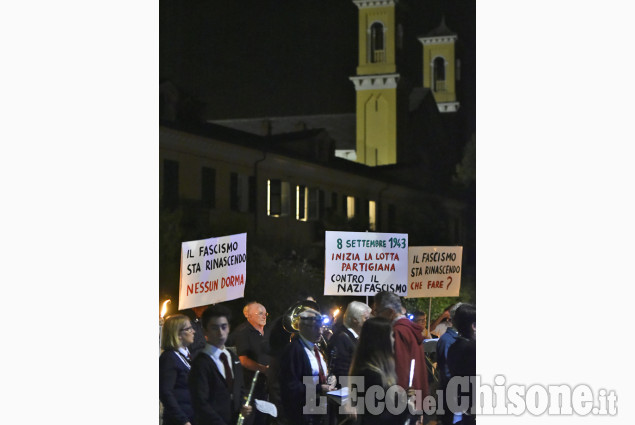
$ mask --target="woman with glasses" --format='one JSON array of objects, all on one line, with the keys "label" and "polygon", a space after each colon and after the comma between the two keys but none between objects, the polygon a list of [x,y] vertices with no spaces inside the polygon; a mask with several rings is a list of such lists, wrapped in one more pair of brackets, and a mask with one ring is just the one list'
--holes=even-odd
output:
[{"label": "woman with glasses", "polygon": [[180,314],[167,317],[162,329],[161,348],[164,350],[160,356],[159,363],[159,397],[164,406],[163,415],[163,425],[195,425],[194,414],[188,384],[188,376],[190,369],[190,354],[187,347],[194,342],[195,331],[188,317]]}]

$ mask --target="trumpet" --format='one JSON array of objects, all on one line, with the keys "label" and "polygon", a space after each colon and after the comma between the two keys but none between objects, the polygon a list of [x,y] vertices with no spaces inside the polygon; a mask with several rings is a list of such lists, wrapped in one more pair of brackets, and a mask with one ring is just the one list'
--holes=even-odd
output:
[{"label": "trumpet", "polygon": [[[251,383],[250,390],[246,399],[244,406],[248,406],[250,404],[251,400],[255,387],[256,382],[259,375],[260,371],[256,371],[253,378]],[[241,412],[239,415],[237,422],[237,425],[242,425],[244,421],[245,418]]]}]

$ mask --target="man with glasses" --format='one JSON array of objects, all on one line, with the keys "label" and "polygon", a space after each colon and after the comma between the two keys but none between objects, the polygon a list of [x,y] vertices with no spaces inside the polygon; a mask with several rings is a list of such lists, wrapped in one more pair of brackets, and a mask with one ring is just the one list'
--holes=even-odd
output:
[{"label": "man with glasses", "polygon": [[[253,399],[268,400],[267,380],[265,374],[269,366],[270,360],[267,347],[268,335],[265,335],[265,328],[268,314],[265,307],[261,304],[256,302],[247,303],[244,313],[247,319],[241,330],[236,332],[233,338],[240,361],[245,371],[244,378],[246,388],[249,388],[256,371],[261,372],[257,380],[253,395]],[[264,425],[267,419],[266,415],[256,410],[255,414],[245,420],[245,425]]]},{"label": "man with glasses", "polygon": [[[314,386],[312,392],[317,398],[335,389],[334,385],[328,384],[327,379],[328,373],[326,361],[318,348],[317,343],[322,335],[322,316],[318,311],[308,308],[293,319],[300,331],[284,349],[281,355],[280,364],[279,378],[283,407],[283,415],[289,425],[320,425],[326,423],[328,416],[324,414],[304,414],[303,409],[307,402],[307,389],[302,378],[310,377]],[[307,406],[317,406],[317,400],[311,400]]]}]

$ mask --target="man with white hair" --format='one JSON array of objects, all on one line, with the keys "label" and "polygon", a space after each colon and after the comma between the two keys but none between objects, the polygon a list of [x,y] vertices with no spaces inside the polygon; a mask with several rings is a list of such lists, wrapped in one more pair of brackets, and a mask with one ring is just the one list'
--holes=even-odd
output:
[{"label": "man with white hair", "polygon": [[352,301],[348,305],[343,317],[343,326],[330,338],[327,352],[328,352],[330,368],[330,372],[337,377],[337,382],[341,383],[340,376],[347,376],[352,359],[353,353],[356,346],[363,323],[369,318],[371,309],[367,304],[357,301]]}]

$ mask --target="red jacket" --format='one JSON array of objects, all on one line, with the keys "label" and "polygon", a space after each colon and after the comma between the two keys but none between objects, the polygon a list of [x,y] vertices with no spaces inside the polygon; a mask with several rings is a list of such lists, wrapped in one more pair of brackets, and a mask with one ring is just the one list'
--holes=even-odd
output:
[{"label": "red jacket", "polygon": [[393,326],[395,341],[395,362],[398,385],[406,389],[408,388],[411,360],[415,358],[415,367],[412,388],[424,391],[422,396],[428,395],[428,381],[425,355],[422,344],[423,338],[422,331],[422,327],[404,317],[395,322]]}]

